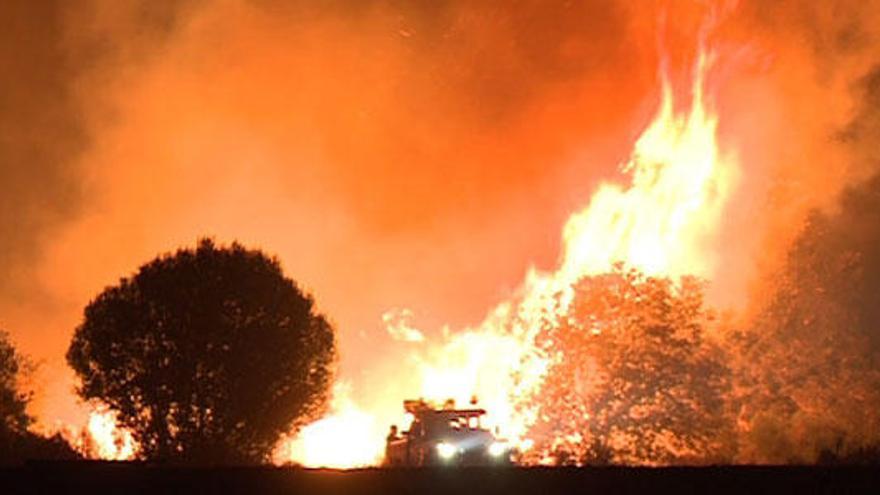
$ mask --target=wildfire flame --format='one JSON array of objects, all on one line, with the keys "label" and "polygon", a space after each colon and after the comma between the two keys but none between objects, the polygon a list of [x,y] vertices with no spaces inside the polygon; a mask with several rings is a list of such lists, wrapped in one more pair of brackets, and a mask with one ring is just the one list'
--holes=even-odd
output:
[{"label": "wildfire flame", "polygon": [[334,397],[331,405],[335,414],[308,425],[294,438],[281,442],[273,457],[276,463],[281,464],[296,462],[312,467],[357,467],[375,464],[381,458],[383,451],[381,440],[351,442],[352,439],[360,439],[364,437],[365,432],[376,432],[379,426],[376,422],[376,417],[357,408],[349,396],[351,388],[348,384],[341,382],[334,387]]},{"label": "wildfire flame", "polygon": [[[548,273],[531,268],[517,296],[496,306],[480,326],[446,336],[442,342],[433,345],[407,321],[412,314],[405,310],[387,313],[384,318],[392,337],[419,345],[408,358],[417,368],[404,374],[417,374],[421,384],[418,390],[388,382],[381,388],[398,392],[397,399],[420,397],[439,402],[452,399],[463,405],[476,395],[489,414],[486,423],[525,450],[532,443],[525,436],[533,414],[520,400],[541,385],[548,361],[532,343],[541,321],[551,312],[564,312],[571,297],[571,285],[583,276],[609,271],[617,261],[651,274],[674,276],[691,273],[709,278],[714,268],[713,242],[727,201],[736,183],[739,168],[734,155],[721,153],[717,138],[717,116],[705,102],[705,79],[711,57],[701,51],[696,65],[690,107],[686,113],[677,113],[672,88],[665,73],[661,72],[661,101],[655,117],[636,141],[630,158],[620,169],[629,179],[629,185],[602,183],[584,209],[571,215],[563,229],[563,255],[558,269]],[[277,463],[298,463],[306,466],[346,468],[378,464],[382,459],[386,425],[406,423],[400,410],[360,408],[351,397],[351,386],[339,383],[334,389],[333,414],[305,427],[296,437],[282,440],[272,459]],[[87,431],[101,458],[130,459],[136,448],[130,436],[116,428],[113,416],[99,411],[92,414]]]},{"label": "wildfire flame", "polygon": [[[735,155],[722,153],[717,140],[718,117],[706,103],[705,86],[710,57],[702,50],[695,66],[690,107],[686,113],[677,113],[672,89],[665,72],[661,71],[661,101],[658,113],[636,141],[633,152],[620,171],[630,178],[627,186],[609,183],[599,186],[587,207],[569,217],[563,231],[563,255],[559,268],[551,273],[530,269],[518,296],[497,306],[478,327],[448,336],[441,344],[419,348],[412,357],[422,382],[416,396],[440,402],[450,399],[462,404],[476,395],[489,413],[486,422],[525,450],[532,444],[526,436],[533,412],[518,400],[541,385],[548,361],[532,343],[541,321],[551,312],[563,313],[571,299],[571,285],[583,276],[609,271],[618,261],[649,274],[673,276],[693,274],[709,278],[714,270],[713,242],[726,203],[736,184],[739,169]],[[334,414],[306,428],[295,443],[299,448],[285,451],[288,459],[307,466],[350,467],[379,463],[383,438],[382,424],[391,424],[397,417],[378,411],[364,412],[349,399],[347,393]],[[400,399],[411,397],[413,392],[400,385]]]},{"label": "wildfire flame", "polygon": [[115,414],[105,408],[98,408],[91,413],[86,427],[78,439],[73,442],[85,456],[107,460],[128,460],[133,459],[137,451],[137,446],[130,432],[117,426]]}]

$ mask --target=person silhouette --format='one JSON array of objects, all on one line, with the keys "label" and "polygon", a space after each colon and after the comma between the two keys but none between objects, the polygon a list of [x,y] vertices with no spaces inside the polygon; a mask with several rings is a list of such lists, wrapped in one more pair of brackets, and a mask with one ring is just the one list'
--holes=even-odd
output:
[{"label": "person silhouette", "polygon": [[386,439],[388,442],[395,440],[399,438],[398,430],[397,425],[392,425],[391,424],[389,433]]}]

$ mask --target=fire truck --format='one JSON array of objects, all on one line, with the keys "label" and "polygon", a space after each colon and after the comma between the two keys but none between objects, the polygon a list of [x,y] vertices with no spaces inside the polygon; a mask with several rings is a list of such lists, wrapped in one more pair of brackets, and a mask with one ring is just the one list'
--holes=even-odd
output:
[{"label": "fire truck", "polygon": [[452,466],[511,465],[512,451],[507,442],[498,438],[489,430],[483,427],[482,418],[487,412],[479,408],[459,409],[455,408],[454,402],[449,401],[441,407],[437,408],[422,400],[405,400],[404,410],[411,415],[412,421],[407,431],[398,434],[396,426],[392,426],[387,439],[385,465],[395,467]]}]

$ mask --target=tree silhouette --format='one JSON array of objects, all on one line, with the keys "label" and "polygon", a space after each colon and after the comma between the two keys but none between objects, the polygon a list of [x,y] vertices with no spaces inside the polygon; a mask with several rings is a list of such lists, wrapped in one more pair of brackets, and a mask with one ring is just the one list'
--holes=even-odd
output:
[{"label": "tree silhouette", "polygon": [[574,297],[565,314],[549,319],[535,340],[551,361],[544,384],[532,400],[539,406],[529,436],[536,441],[531,460],[550,458],[561,464],[605,464],[610,463],[653,464],[716,462],[732,456],[733,434],[725,399],[730,389],[730,373],[718,348],[706,341],[703,334],[712,317],[703,307],[701,282],[686,277],[677,285],[667,278],[648,277],[618,265],[611,273],[583,278],[574,287]]},{"label": "tree silhouette", "polygon": [[25,411],[30,397],[28,393],[22,391],[19,385],[20,374],[28,364],[22,355],[18,353],[9,340],[6,332],[0,331],[0,431],[7,433],[23,434],[33,420]]},{"label": "tree silhouette", "polygon": [[335,333],[326,319],[315,311],[313,300],[282,274],[278,261],[237,244],[220,249],[209,240],[201,240],[195,250],[183,249],[144,264],[136,274],[105,290],[85,308],[85,319],[76,330],[66,358],[81,380],[78,392],[86,400],[99,399],[117,413],[120,424],[132,431],[143,459],[195,463],[253,463],[266,461],[281,434],[292,432],[322,413],[327,405],[335,355]]},{"label": "tree silhouette", "polygon": [[32,393],[21,388],[21,377],[33,369],[31,363],[13,347],[5,332],[0,331],[0,465],[8,465],[19,464],[30,459],[75,459],[79,456],[59,433],[47,438],[36,434],[28,430],[33,421],[26,409]]}]

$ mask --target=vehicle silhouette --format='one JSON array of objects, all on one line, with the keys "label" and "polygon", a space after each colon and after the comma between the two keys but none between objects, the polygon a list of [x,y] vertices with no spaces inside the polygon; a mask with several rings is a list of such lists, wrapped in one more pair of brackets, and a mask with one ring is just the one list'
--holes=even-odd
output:
[{"label": "vehicle silhouette", "polygon": [[406,412],[412,415],[413,420],[408,430],[398,434],[396,426],[392,426],[387,440],[385,464],[389,466],[401,467],[442,466],[463,466],[510,465],[512,452],[507,442],[498,438],[482,425],[482,418],[487,412],[481,408],[456,409],[453,402],[449,401],[441,408],[436,408],[421,400],[406,400],[403,405]]}]

